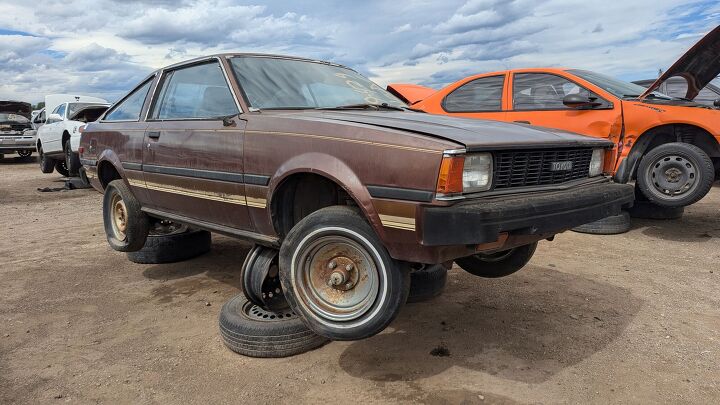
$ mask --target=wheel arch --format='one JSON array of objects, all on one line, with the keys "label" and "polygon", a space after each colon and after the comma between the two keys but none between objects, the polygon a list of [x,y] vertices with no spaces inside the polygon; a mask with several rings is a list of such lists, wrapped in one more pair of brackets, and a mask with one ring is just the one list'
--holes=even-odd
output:
[{"label": "wheel arch", "polygon": [[[360,209],[363,215],[374,229],[380,238],[384,238],[384,232],[368,191],[356,174],[347,164],[333,156],[322,153],[312,152],[295,157],[281,166],[272,178],[268,186],[268,213],[271,224],[278,235],[284,237],[290,226],[309,214],[328,205],[330,198],[321,198],[319,203],[311,210],[298,213],[293,212],[294,218],[291,224],[287,215],[283,210],[296,203],[293,189],[300,185],[309,183],[319,187],[312,190],[327,191],[327,185],[333,185],[341,193],[334,196],[343,198],[342,193],[346,194],[348,200],[344,204],[338,203],[329,205],[355,205]],[[292,204],[288,199],[293,199]],[[298,207],[294,205],[293,210]]]},{"label": "wheel arch", "polygon": [[666,143],[677,142],[692,144],[700,148],[712,158],[716,159],[720,158],[720,145],[713,135],[706,129],[696,125],[681,123],[671,123],[667,124],[658,125],[648,129],[639,136],[634,144],[627,157],[622,163],[617,172],[615,177],[618,182],[625,183],[636,178],[641,158],[648,152],[656,147]]},{"label": "wheel arch", "polygon": [[70,134],[68,130],[66,129],[64,129],[61,138],[61,144],[63,147],[64,149],[65,142],[69,141],[70,137]]},{"label": "wheel arch", "polygon": [[114,180],[121,179],[125,180],[126,178],[122,165],[118,157],[112,151],[106,150],[98,156],[97,165],[97,170],[98,178],[103,189],[104,190],[109,183]]}]

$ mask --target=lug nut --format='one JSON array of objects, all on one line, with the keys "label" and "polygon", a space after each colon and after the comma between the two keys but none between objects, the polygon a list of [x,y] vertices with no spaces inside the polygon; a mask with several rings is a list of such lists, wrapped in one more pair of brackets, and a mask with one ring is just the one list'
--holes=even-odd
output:
[{"label": "lug nut", "polygon": [[330,276],[330,283],[335,286],[338,286],[344,284],[346,280],[344,274],[341,272],[333,272]]},{"label": "lug nut", "polygon": [[336,268],[337,266],[337,264],[334,260],[332,261],[328,264],[328,268],[331,269],[331,270]]},{"label": "lug nut", "polygon": [[345,268],[348,272],[353,270],[354,268],[352,264],[347,264]]}]

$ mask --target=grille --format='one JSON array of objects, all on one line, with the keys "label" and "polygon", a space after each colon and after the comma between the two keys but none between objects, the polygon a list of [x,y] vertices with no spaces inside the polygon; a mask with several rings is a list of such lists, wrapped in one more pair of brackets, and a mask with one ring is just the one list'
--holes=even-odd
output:
[{"label": "grille", "polygon": [[[560,184],[569,181],[588,177],[588,172],[592,154],[592,148],[570,149],[559,149],[538,150],[530,151],[503,151],[495,153],[494,189],[503,189],[519,187],[549,185]],[[568,162],[572,162],[572,170],[552,170],[552,162]]]},{"label": "grille", "polygon": [[14,131],[21,132],[32,127],[31,126],[30,124],[10,124],[1,128],[0,127],[0,132],[7,132]]}]

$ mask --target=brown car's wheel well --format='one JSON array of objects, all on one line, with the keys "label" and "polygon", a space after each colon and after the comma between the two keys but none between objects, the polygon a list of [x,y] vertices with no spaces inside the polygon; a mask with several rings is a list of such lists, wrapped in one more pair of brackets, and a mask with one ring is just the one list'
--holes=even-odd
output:
[{"label": "brown car's wheel well", "polygon": [[300,173],[289,176],[279,185],[274,194],[271,203],[271,213],[274,228],[281,238],[287,235],[294,225],[311,213],[326,207],[338,205],[349,205],[356,206],[355,202],[345,189],[328,178],[316,174]]},{"label": "brown car's wheel well", "polygon": [[98,169],[98,177],[104,190],[110,182],[114,180],[121,179],[120,175],[116,169],[111,163],[107,161],[99,162]]},{"label": "brown car's wheel well", "polygon": [[667,143],[680,142],[692,144],[700,148],[712,158],[717,170],[720,163],[720,145],[716,139],[707,131],[697,126],[684,124],[669,124],[651,128],[641,135],[638,139],[630,153],[629,160],[634,163],[634,168],[631,174],[631,179],[635,179],[641,157],[656,147]]}]

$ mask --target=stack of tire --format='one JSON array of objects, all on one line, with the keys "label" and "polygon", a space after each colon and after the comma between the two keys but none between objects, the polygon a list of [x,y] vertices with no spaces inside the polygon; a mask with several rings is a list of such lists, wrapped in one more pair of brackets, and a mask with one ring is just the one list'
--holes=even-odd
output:
[{"label": "stack of tire", "polygon": [[[241,274],[243,293],[235,296],[223,305],[219,318],[220,333],[225,344],[230,350],[246,356],[263,358],[292,356],[318,348],[329,342],[329,339],[316,334],[307,327],[299,316],[293,311],[285,300],[277,274],[278,254],[276,249],[256,245],[249,253],[244,262]],[[419,302],[426,301],[440,295],[446,283],[447,269],[441,265],[420,266],[411,273],[411,283],[409,296],[407,302]]]}]

